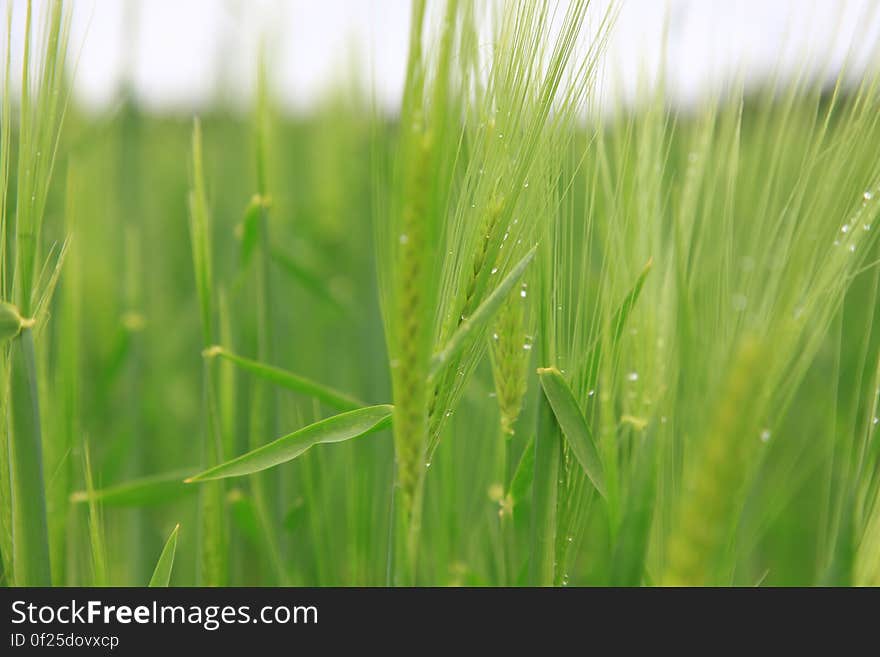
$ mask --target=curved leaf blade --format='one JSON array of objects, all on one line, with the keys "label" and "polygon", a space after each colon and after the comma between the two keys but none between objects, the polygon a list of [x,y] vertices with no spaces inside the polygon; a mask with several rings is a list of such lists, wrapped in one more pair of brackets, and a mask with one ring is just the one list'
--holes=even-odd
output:
[{"label": "curved leaf blade", "polygon": [[208,357],[220,357],[244,370],[280,387],[314,398],[332,408],[342,411],[354,410],[367,406],[362,401],[324,385],[282,369],[240,356],[220,346],[213,346],[205,350],[204,355]]},{"label": "curved leaf blade", "polygon": [[203,481],[248,475],[280,465],[296,458],[315,445],[342,442],[372,433],[390,425],[393,407],[389,405],[377,405],[343,413],[317,422],[231,460],[209,469],[185,480],[186,483]]},{"label": "curved leaf blade", "polygon": [[299,262],[291,255],[278,248],[270,248],[269,256],[273,263],[284,273],[317,300],[328,305],[337,311],[347,316],[352,314],[351,309],[338,296],[324,280]]},{"label": "curved leaf blade", "polygon": [[647,260],[634,285],[614,314],[611,324],[612,332],[612,345],[617,345],[623,333],[627,321],[631,312],[638,300],[648,275],[653,267],[653,256]]},{"label": "curved leaf blade", "polygon": [[136,507],[156,505],[176,500],[183,494],[193,492],[193,488],[183,484],[182,479],[191,475],[197,471],[194,467],[185,469],[153,475],[128,481],[101,489],[91,491],[85,490],[73,492],[70,497],[71,503],[81,503],[93,500],[108,506],[123,507]]},{"label": "curved leaf blade", "polygon": [[158,561],[148,585],[150,587],[167,587],[169,583],[174,561],[177,543],[178,532],[180,525],[178,523],[171,533],[163,548]]},{"label": "curved leaf blade", "polygon": [[539,368],[538,374],[545,395],[552,409],[558,423],[572,451],[589,479],[598,492],[605,498],[606,492],[603,468],[591,429],[585,419],[571,389],[557,368]]}]

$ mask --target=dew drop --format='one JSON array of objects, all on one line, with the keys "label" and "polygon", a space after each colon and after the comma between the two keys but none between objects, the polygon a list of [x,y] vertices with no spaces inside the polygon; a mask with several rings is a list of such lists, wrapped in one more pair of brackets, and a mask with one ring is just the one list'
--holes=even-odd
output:
[{"label": "dew drop", "polygon": [[499,336],[497,332],[495,333],[493,333],[492,336],[493,340],[499,340]]},{"label": "dew drop", "polygon": [[770,440],[771,436],[771,431],[766,428],[761,431],[760,436],[760,440],[765,443],[766,443]]},{"label": "dew drop", "polygon": [[875,416],[872,421],[873,426],[874,425],[876,425],[880,424],[880,417],[877,417]]},{"label": "dew drop", "polygon": [[521,289],[520,294],[521,298],[525,298],[527,297],[527,293],[525,289]]},{"label": "dew drop", "polygon": [[595,390],[589,390],[588,392],[588,396],[591,397],[593,397],[595,394]]},{"label": "dew drop", "polygon": [[498,268],[497,267],[493,267],[490,273],[492,274],[496,274],[498,272]]},{"label": "dew drop", "polygon": [[528,343],[524,343],[523,348],[524,350],[529,351],[532,349],[532,345]]},{"label": "dew drop", "polygon": [[527,181],[526,180],[523,184],[523,188],[528,188],[529,186],[529,182]]},{"label": "dew drop", "polygon": [[871,201],[873,197],[873,193],[870,191],[865,191],[863,194],[863,200],[866,202]]},{"label": "dew drop", "polygon": [[627,374],[627,380],[631,382],[637,382],[639,378],[639,374],[635,371],[633,371]]},{"label": "dew drop", "polygon": [[407,234],[401,234],[399,238],[400,244],[404,245],[408,243],[409,239]]},{"label": "dew drop", "polygon": [[856,246],[855,244],[851,244],[848,249],[851,253],[854,253],[856,250]]}]

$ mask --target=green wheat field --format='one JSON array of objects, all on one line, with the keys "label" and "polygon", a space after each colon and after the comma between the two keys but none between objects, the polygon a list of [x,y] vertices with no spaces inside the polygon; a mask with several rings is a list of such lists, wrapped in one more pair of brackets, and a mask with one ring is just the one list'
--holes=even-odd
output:
[{"label": "green wheat field", "polygon": [[[129,99],[99,114],[84,112],[69,95],[78,44],[69,43],[69,6],[10,2],[3,15],[0,121],[0,583],[9,586],[203,585],[676,586],[880,585],[880,221],[880,65],[817,76],[774,73],[759,87],[734,82],[684,111],[668,104],[661,83],[633,105],[598,114],[597,78],[617,11],[597,13],[587,2],[414,2],[402,106],[394,116],[380,110],[357,78],[337,85],[311,113],[291,117],[268,90],[269,56],[258,62],[256,102],[243,114],[218,103],[196,117],[151,115]],[[10,38],[13,12],[27,13],[28,38]]]}]

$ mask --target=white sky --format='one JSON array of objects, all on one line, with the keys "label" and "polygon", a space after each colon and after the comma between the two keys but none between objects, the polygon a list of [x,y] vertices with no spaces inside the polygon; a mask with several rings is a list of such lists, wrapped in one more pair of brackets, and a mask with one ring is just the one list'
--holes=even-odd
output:
[{"label": "white sky", "polygon": [[[253,87],[258,42],[263,35],[270,46],[272,84],[281,99],[291,108],[305,109],[346,72],[368,81],[382,105],[392,109],[398,102],[404,72],[410,0],[73,0],[72,47],[79,60],[75,81],[77,98],[87,106],[101,108],[115,103],[126,70],[130,70],[138,99],[156,111],[192,111],[210,102],[220,90],[234,102],[247,102]],[[679,102],[693,102],[714,86],[743,72],[749,81],[758,81],[778,66],[794,73],[809,69],[818,75],[835,76],[849,51],[852,71],[864,69],[871,46],[880,42],[880,0],[620,0],[621,10],[605,59],[607,90],[618,89],[631,99],[645,72],[654,70],[663,56],[663,26],[669,26],[666,60],[671,92]],[[0,0],[0,7],[13,3],[13,49],[22,40],[25,0]],[[594,0],[594,11],[598,16],[609,0]]]}]

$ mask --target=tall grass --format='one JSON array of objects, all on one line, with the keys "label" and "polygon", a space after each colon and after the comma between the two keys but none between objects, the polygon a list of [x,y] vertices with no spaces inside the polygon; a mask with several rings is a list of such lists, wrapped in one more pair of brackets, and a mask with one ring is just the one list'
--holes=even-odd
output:
[{"label": "tall grass", "polygon": [[270,56],[259,62],[254,112],[244,119],[219,103],[192,121],[149,115],[128,98],[117,115],[66,114],[66,13],[57,2],[40,18],[18,4],[4,15],[7,35],[14,11],[30,15],[22,92],[12,91],[12,41],[4,40],[0,143],[2,441],[0,551],[5,584],[703,585],[876,584],[880,579],[880,451],[878,447],[880,158],[878,68],[844,70],[831,87],[804,74],[771,76],[757,89],[734,84],[684,112],[669,106],[662,82],[641,95],[639,105],[600,115],[596,81],[615,16],[584,1],[506,3],[414,1],[402,109],[392,118],[374,110],[357,79],[340,83],[312,116],[284,117],[269,89]]},{"label": "tall grass", "polygon": [[[61,2],[49,3],[38,30],[35,26],[32,7],[29,1],[26,8],[24,50],[21,62],[21,91],[19,95],[14,217],[11,224],[7,224],[12,152],[11,137],[13,116],[10,101],[10,43],[6,44],[2,130],[3,191],[0,206],[3,216],[0,256],[3,298],[14,301],[21,316],[20,329],[4,352],[3,362],[6,427],[3,448],[8,466],[3,478],[5,566],[13,584],[23,587],[52,584],[43,458],[43,442],[39,374],[34,334],[39,328],[39,313],[51,296],[55,281],[39,272],[41,268],[53,269],[52,254],[47,257],[41,242],[42,228],[62,119],[66,103],[64,73],[67,48],[67,18]],[[7,10],[6,25],[10,35],[11,5]]]},{"label": "tall grass", "polygon": [[[198,295],[203,340],[206,350],[214,346],[216,330],[215,297],[212,246],[212,233],[204,172],[201,126],[197,120],[194,125],[192,144],[192,190],[190,194],[190,228],[192,244],[192,257]],[[219,484],[209,484],[200,490],[202,499],[200,511],[201,518],[199,539],[201,550],[199,563],[201,582],[207,586],[223,586],[227,577],[227,524],[223,487]],[[212,357],[203,360],[203,427],[202,448],[204,463],[210,466],[221,462],[224,456],[218,405],[218,365]]]}]

